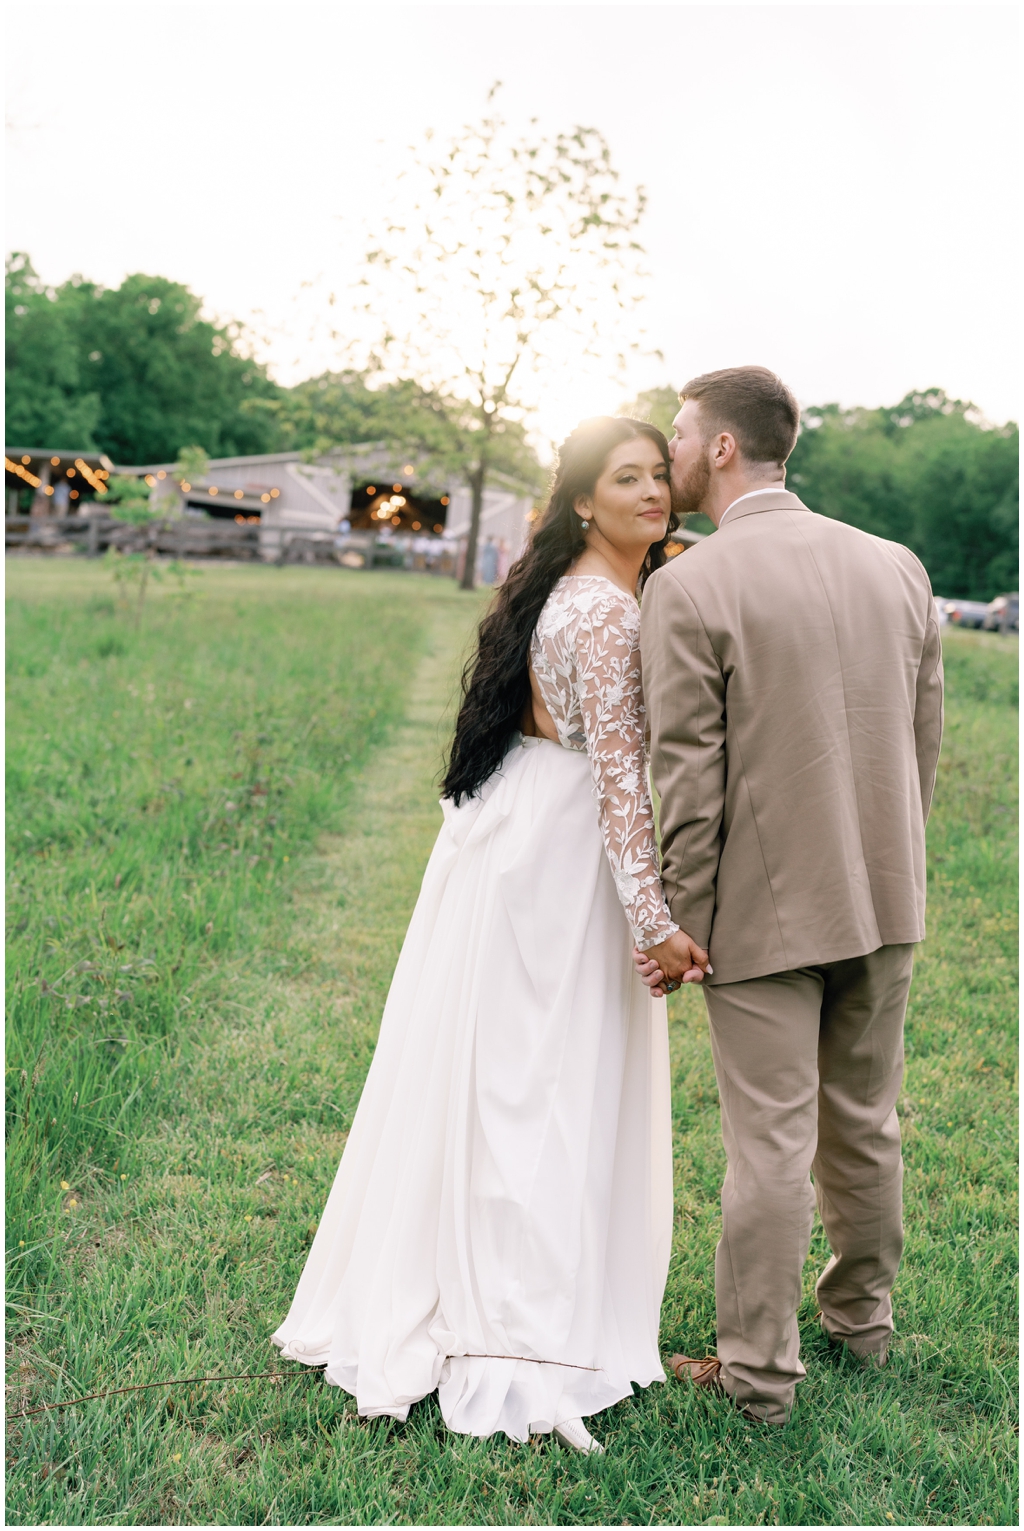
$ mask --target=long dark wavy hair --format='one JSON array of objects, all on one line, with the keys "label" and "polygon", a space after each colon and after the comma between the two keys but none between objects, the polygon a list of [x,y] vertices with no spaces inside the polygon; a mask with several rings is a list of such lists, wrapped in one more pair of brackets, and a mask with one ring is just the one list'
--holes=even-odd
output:
[{"label": "long dark wavy hair", "polygon": [[[462,701],[443,781],[444,795],[458,805],[463,799],[474,796],[502,762],[520,725],[531,693],[528,668],[530,639],[550,591],[585,549],[587,539],[573,505],[580,496],[590,496],[613,448],[637,436],[652,440],[669,466],[667,441],[663,433],[650,423],[629,418],[595,417],[580,424],[561,446],[549,501],[524,554],[515,562],[480,625],[477,648],[462,675]],[[672,514],[665,537],[650,547],[640,575],[640,589],[654,570],[665,563],[665,545],[679,520]]]}]

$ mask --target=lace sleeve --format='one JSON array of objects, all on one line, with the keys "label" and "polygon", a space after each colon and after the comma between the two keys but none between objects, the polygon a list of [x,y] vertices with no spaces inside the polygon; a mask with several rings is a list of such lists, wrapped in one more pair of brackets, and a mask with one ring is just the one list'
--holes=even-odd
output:
[{"label": "lace sleeve", "polygon": [[639,614],[626,600],[604,603],[577,627],[574,642],[579,700],[603,838],[619,897],[631,925],[637,947],[644,950],[659,943],[679,928],[672,920],[662,891],[646,767],[645,732],[646,717],[642,696],[639,643]]}]

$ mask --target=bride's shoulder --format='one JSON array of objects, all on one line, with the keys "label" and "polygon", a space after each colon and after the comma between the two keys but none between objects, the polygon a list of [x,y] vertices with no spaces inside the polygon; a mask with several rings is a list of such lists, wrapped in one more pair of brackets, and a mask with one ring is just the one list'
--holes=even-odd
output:
[{"label": "bride's shoulder", "polygon": [[537,628],[538,636],[542,637],[555,631],[612,629],[622,637],[632,639],[639,635],[639,607],[635,599],[604,576],[570,572],[559,579],[553,588],[543,609]]},{"label": "bride's shoulder", "polygon": [[573,587],[571,598],[576,608],[596,624],[603,624],[609,621],[621,621],[629,625],[633,622],[639,623],[639,606],[635,597],[603,575],[583,574],[571,574],[565,578]]}]

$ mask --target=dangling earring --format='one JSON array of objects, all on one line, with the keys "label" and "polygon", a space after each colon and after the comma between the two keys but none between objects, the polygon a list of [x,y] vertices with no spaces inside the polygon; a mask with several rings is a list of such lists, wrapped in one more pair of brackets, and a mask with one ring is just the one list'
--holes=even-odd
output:
[{"label": "dangling earring", "polygon": [[589,525],[589,519],[581,517],[580,522],[582,532],[586,535]]}]

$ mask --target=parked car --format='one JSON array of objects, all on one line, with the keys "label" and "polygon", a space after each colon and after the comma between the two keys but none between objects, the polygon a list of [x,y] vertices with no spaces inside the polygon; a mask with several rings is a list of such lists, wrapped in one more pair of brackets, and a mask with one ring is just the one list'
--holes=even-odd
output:
[{"label": "parked car", "polygon": [[945,604],[950,623],[961,627],[977,629],[981,629],[989,610],[988,604],[982,602],[956,599],[951,599]]},{"label": "parked car", "polygon": [[939,596],[934,596],[933,598],[937,620],[940,626],[948,624],[949,618],[948,607],[950,603],[947,598]]},{"label": "parked car", "polygon": [[1019,631],[1019,596],[1017,592],[998,595],[988,606],[986,615],[981,625],[986,630],[1007,634]]}]

